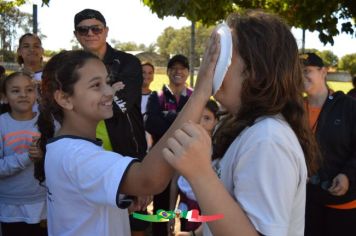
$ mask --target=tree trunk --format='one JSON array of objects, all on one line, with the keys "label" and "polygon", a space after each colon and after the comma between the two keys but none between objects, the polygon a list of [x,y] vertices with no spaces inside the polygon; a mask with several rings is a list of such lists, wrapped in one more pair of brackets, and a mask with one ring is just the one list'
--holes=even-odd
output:
[{"label": "tree trunk", "polygon": [[190,54],[190,87],[193,87],[194,83],[194,74],[195,56],[195,21],[192,21],[191,24],[191,37]]},{"label": "tree trunk", "polygon": [[305,30],[303,27],[302,32],[302,52],[304,55],[305,51]]}]

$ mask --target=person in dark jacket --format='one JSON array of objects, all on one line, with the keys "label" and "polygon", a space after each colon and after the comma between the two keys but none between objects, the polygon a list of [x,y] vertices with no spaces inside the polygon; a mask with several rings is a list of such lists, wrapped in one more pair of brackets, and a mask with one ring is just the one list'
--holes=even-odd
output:
[{"label": "person in dark jacket", "polygon": [[353,88],[346,94],[356,99],[356,76],[353,76],[352,81]]},{"label": "person in dark jacket", "polygon": [[[169,61],[167,67],[167,74],[169,78],[169,84],[163,86],[162,90],[157,92],[155,91],[149,96],[146,109],[146,115],[145,126],[147,131],[152,136],[153,146],[163,136],[175,119],[191,95],[192,91],[186,84],[186,81],[189,75],[189,63],[187,57],[179,54],[172,57]],[[160,194],[154,196],[153,203],[153,211],[155,212],[160,209],[164,210],[169,209],[169,197],[170,185],[168,185],[166,189]],[[154,236],[163,236],[168,235],[168,223],[160,223],[158,224],[152,224],[152,232]]]},{"label": "person in dark jacket", "polygon": [[[115,90],[113,109],[114,113],[113,117],[102,122],[100,122],[97,128],[97,137],[103,141],[104,148],[119,153],[124,156],[128,156],[135,157],[142,160],[146,153],[147,147],[143,122],[143,118],[141,112],[141,87],[143,81],[141,63],[138,58],[130,54],[112,48],[106,41],[109,29],[106,25],[106,21],[103,15],[98,11],[91,9],[84,9],[76,14],[74,18],[74,24],[75,28],[74,33],[78,41],[84,49],[98,56],[104,63],[107,67],[110,74],[110,82]],[[136,232],[138,236],[142,234],[149,224],[147,222],[136,220],[130,216],[131,230]]]},{"label": "person in dark jacket", "polygon": [[319,170],[316,175],[311,176],[307,185],[306,216],[305,235],[319,236],[334,235],[340,235],[347,236],[356,235],[356,127],[356,100],[346,95],[342,91],[334,92],[329,89],[326,83],[326,77],[327,71],[321,58],[312,52],[301,56],[303,66],[305,91],[307,95],[306,102],[306,106],[309,116],[309,123],[318,141],[321,153],[321,161]]}]

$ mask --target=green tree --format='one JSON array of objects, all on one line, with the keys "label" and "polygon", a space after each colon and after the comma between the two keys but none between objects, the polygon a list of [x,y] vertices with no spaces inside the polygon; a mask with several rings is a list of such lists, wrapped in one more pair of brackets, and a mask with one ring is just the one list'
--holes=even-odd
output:
[{"label": "green tree", "polygon": [[136,51],[151,52],[155,52],[156,50],[156,45],[157,44],[153,43],[148,46],[142,43],[141,44],[137,44],[134,42],[121,42],[115,39],[111,39],[110,41],[113,46],[114,44],[114,48],[125,51]]},{"label": "green tree", "polygon": [[168,27],[163,31],[162,35],[158,37],[157,41],[157,45],[159,48],[159,53],[167,59],[170,57],[170,54],[173,54],[170,47],[171,42],[175,39],[177,35],[177,31],[172,27]]},{"label": "green tree", "polygon": [[[164,31],[157,39],[157,45],[159,49],[160,54],[166,55],[166,58],[169,58],[169,55],[181,54],[189,56],[190,49],[189,44],[190,46],[190,27],[184,27],[180,29],[175,29],[171,27],[167,27]],[[205,49],[206,43],[214,27],[207,27],[202,25],[198,23],[196,26],[196,34],[195,51],[196,55],[194,65],[197,66],[199,65],[199,60],[203,55]]]},{"label": "green tree", "polygon": [[60,52],[58,51],[48,50],[44,50],[44,54],[42,54],[46,57],[51,57],[57,54],[58,53]]},{"label": "green tree", "polygon": [[[212,1],[200,0],[141,0],[143,4],[148,6],[155,13],[161,18],[168,16],[185,17],[193,22],[200,21],[207,25],[214,24],[218,21],[224,19],[228,14],[234,10],[239,9],[255,8],[264,9],[277,13],[286,19],[290,25],[307,30],[319,32],[319,40],[325,44],[329,43],[333,45],[333,37],[342,32],[353,35],[355,35],[355,31],[356,23],[354,19],[356,18],[356,4],[351,0],[327,0],[322,1],[308,0],[216,0]],[[18,6],[28,2],[25,0],[15,0],[11,1],[7,1],[6,4],[12,6],[16,5]],[[42,0],[43,5],[49,5],[50,0]],[[341,29],[337,27],[339,20],[342,20]],[[4,7],[0,7],[1,13]]]},{"label": "green tree", "polygon": [[70,41],[72,50],[77,50],[81,48],[81,47],[78,41],[74,35],[73,35]]},{"label": "green tree", "polygon": [[[155,13],[161,18],[168,15],[179,17],[183,16],[192,21],[199,21],[208,25],[213,24],[225,18],[227,14],[234,10],[253,9],[257,8],[262,9],[276,13],[283,17],[290,25],[307,30],[319,32],[319,40],[325,44],[329,43],[333,45],[333,37],[342,32],[353,35],[355,35],[355,26],[356,9],[354,1],[348,0],[330,0],[326,1],[304,0],[217,0],[213,1],[199,0],[184,0],[180,1],[172,0],[142,0],[144,4],[148,6]],[[337,27],[339,20],[342,20],[341,29]]]},{"label": "green tree", "polygon": [[[309,49],[304,49],[305,53],[315,53],[319,55],[320,53],[320,51],[314,48],[307,48]],[[301,49],[299,49],[299,53],[302,53]]]},{"label": "green tree", "polygon": [[157,43],[156,45],[156,43],[152,43],[146,47],[145,51],[148,52],[152,52],[150,53],[156,52]]},{"label": "green tree", "polygon": [[134,42],[121,42],[117,41],[115,45],[114,43],[114,47],[119,50],[126,51],[137,51],[141,50],[139,45],[138,45]]},{"label": "green tree", "polygon": [[10,6],[8,2],[0,1],[0,7],[2,10],[0,13],[0,45],[3,50],[10,51],[14,49],[12,47],[17,36],[17,33],[19,28],[26,32],[30,32],[30,26],[32,26],[32,17],[30,14],[21,12],[16,6]]},{"label": "green tree", "polygon": [[22,5],[26,3],[26,0],[21,0],[7,1],[1,0],[0,3],[0,13],[3,13],[10,10],[15,7],[18,6]]},{"label": "green tree", "polygon": [[339,62],[338,67],[340,70],[349,71],[352,76],[356,76],[356,53],[352,53],[354,54],[349,54],[345,55],[341,58]]},{"label": "green tree", "polygon": [[332,51],[328,50],[323,50],[318,54],[322,59],[325,65],[329,67],[337,67],[339,59],[338,59],[337,55],[335,55]]},{"label": "green tree", "polygon": [[9,62],[15,62],[16,60],[16,54],[15,52],[6,50],[0,49],[0,61]]}]

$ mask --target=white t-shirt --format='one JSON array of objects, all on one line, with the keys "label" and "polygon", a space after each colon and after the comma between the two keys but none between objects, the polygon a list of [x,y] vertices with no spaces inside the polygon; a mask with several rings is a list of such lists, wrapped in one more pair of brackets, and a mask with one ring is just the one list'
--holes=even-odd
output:
[{"label": "white t-shirt", "polygon": [[33,74],[33,78],[35,81],[39,81],[39,83],[42,79],[42,71],[38,71],[34,73]]},{"label": "white t-shirt", "polygon": [[48,230],[50,236],[67,236],[71,235],[76,236],[89,236],[130,235],[130,229],[127,209],[119,209],[116,202],[117,193],[123,177],[126,171],[134,159],[129,157],[125,157],[113,152],[106,151],[101,147],[99,142],[84,139],[72,136],[62,136],[54,139],[49,142],[46,147],[47,149],[45,163],[46,183],[48,187]]},{"label": "white t-shirt", "polygon": [[[283,236],[300,236],[304,235],[304,225],[305,203],[307,171],[302,149],[295,134],[281,115],[276,116],[259,118],[254,125],[244,130],[233,142],[230,146],[220,162],[221,168],[221,179],[227,190],[240,205],[245,212],[257,231],[264,235]],[[204,226],[204,236],[211,234],[206,224]]]},{"label": "white t-shirt", "polygon": [[141,103],[141,114],[145,115],[143,114],[145,114],[147,109],[146,110],[148,99],[151,93],[147,94],[142,94]]},{"label": "white t-shirt", "polygon": [[[197,201],[196,197],[191,187],[189,182],[183,176],[179,176],[177,182],[177,186],[181,192],[183,192],[186,196],[188,198],[191,200]],[[213,168],[216,169],[219,165],[219,160],[213,160],[212,163]],[[184,206],[178,208],[182,210],[186,210],[188,209],[185,203]],[[178,205],[180,206],[183,205],[182,202]],[[219,176],[219,173],[216,174]]]}]

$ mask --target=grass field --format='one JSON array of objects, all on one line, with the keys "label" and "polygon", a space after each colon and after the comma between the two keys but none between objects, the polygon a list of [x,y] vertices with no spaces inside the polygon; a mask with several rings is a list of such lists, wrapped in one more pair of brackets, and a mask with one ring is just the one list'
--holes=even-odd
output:
[{"label": "grass field", "polygon": [[[157,91],[161,89],[163,85],[164,84],[168,84],[168,78],[166,74],[155,74],[154,80],[151,84],[150,88],[155,91]],[[334,91],[342,91],[345,93],[347,93],[352,87],[352,83],[350,82],[344,82],[328,81],[328,84],[330,88]],[[189,77],[188,80],[186,81],[189,81]]]},{"label": "grass field", "polygon": [[165,74],[156,74],[155,73],[154,78],[153,82],[150,85],[150,89],[154,91],[156,91],[161,90],[163,85],[168,83],[169,80],[167,75]]},{"label": "grass field", "polygon": [[342,92],[346,93],[353,87],[351,82],[339,82],[333,81],[329,81],[327,82],[330,88],[334,91],[344,91]]}]

